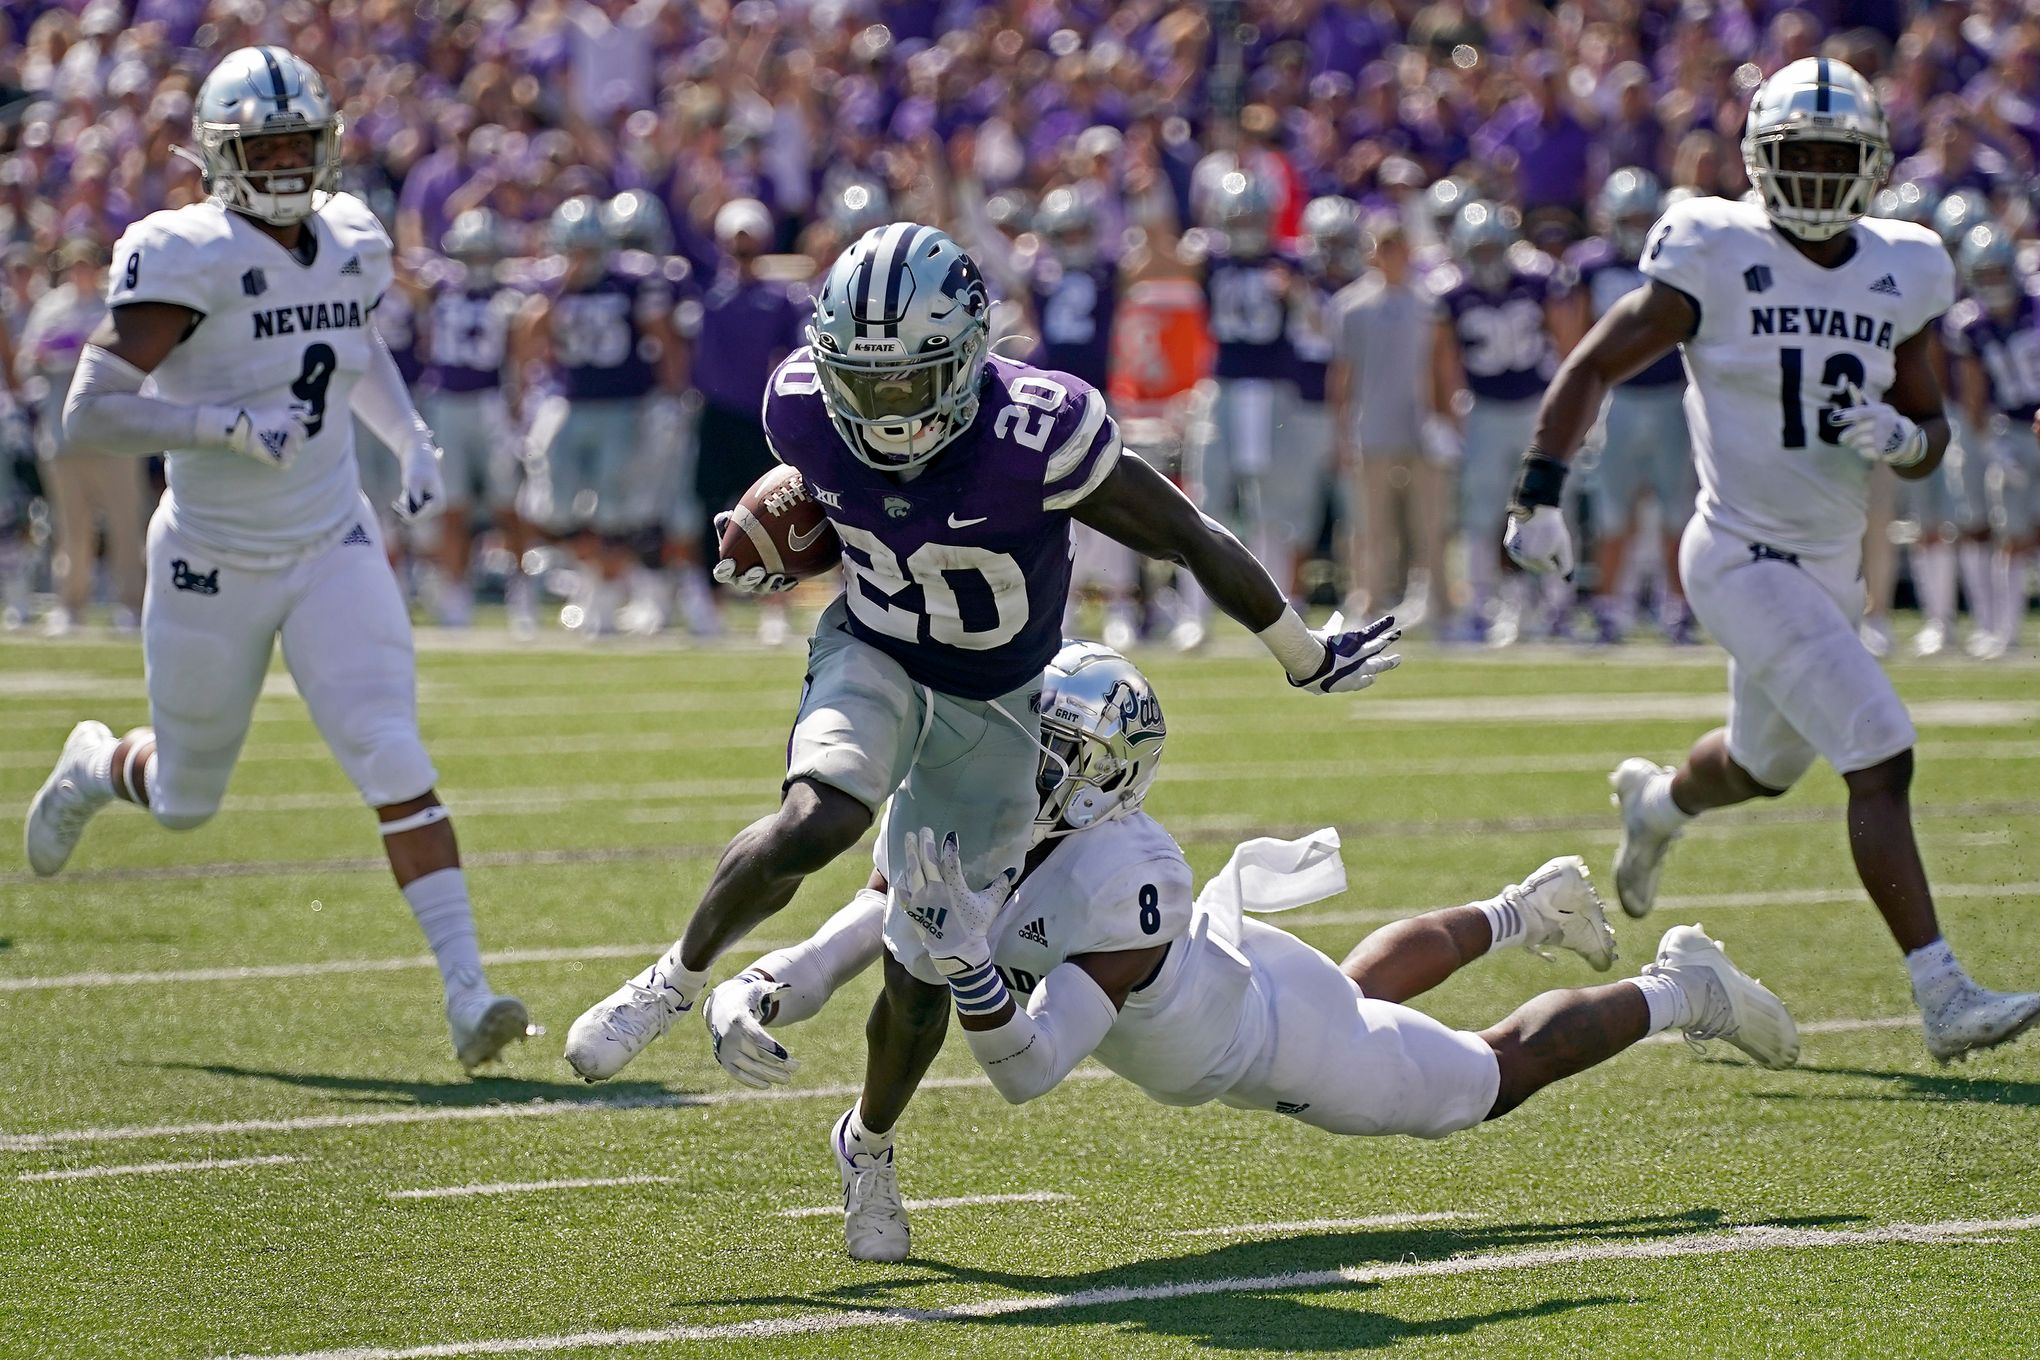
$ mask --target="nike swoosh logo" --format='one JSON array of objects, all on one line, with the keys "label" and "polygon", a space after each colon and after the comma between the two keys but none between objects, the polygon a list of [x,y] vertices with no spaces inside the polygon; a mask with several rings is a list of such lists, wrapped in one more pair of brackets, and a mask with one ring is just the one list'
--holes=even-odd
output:
[{"label": "nike swoosh logo", "polygon": [[827,520],[819,521],[804,537],[797,529],[788,529],[788,547],[795,552],[804,551],[813,544],[827,526]]},{"label": "nike swoosh logo", "polygon": [[952,512],[947,519],[948,527],[955,529],[961,529],[986,522],[988,516],[969,519],[959,519]]}]

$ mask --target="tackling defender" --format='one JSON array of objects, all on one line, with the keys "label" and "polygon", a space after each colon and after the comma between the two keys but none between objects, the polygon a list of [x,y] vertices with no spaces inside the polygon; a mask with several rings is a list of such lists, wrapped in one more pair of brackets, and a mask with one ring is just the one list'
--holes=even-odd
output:
[{"label": "tackling defender", "polygon": [[401,515],[412,519],[444,499],[437,450],[370,315],[392,282],[390,240],[362,201],[339,191],[341,120],[316,71],[281,47],[236,50],[209,75],[196,100],[194,127],[211,198],[151,215],[126,231],[116,249],[109,315],[87,344],[63,410],[65,442],[108,453],[168,452],[168,490],[151,522],[142,630],[152,724],[116,740],[102,723],[79,722],[29,811],[24,835],[31,868],[45,877],[62,869],[94,813],[116,798],[143,806],[168,830],[195,829],[218,811],[280,635],[286,664],[321,734],[377,817],[392,870],[435,955],[457,1058],[471,1070],[528,1032],[526,1007],[486,985],[455,837],[417,728],[413,644],[406,610],[383,550],[375,513],[359,489],[350,408],[402,461]]},{"label": "tackling defender", "polygon": [[[991,356],[987,340],[991,300],[978,265],[943,231],[903,221],[869,231],[833,264],[818,293],[807,345],[778,366],[765,397],[764,424],[776,457],[796,468],[841,538],[847,588],[817,621],[778,808],[733,839],[679,943],[574,1023],[564,1056],[588,1081],[610,1077],[696,1002],[713,960],[749,928],[786,905],[805,878],[856,845],[889,798],[897,834],[934,822],[957,830],[971,850],[962,872],[980,889],[1021,867],[1034,815],[1041,673],[1060,645],[1073,519],[1141,553],[1185,565],[1219,607],[1261,637],[1296,687],[1320,694],[1361,690],[1394,665],[1392,618],[1358,630],[1307,628],[1257,559],[1138,456],[1124,454],[1102,393],[1078,378]],[[909,1089],[938,1051],[942,1035],[910,1022],[941,989],[901,973],[878,1023],[895,1025]],[[793,582],[723,559],[716,578],[744,590],[774,592]],[[866,1108],[872,1130],[890,1128],[887,1112]]]},{"label": "tackling defender", "polygon": [[1678,770],[1627,759],[1611,776],[1624,827],[1614,875],[1623,909],[1639,918],[1651,909],[1665,854],[1690,819],[1708,810],[1784,793],[1822,756],[1848,784],[1850,842],[1858,874],[1905,956],[1930,1053],[1944,1061],[2012,1038],[2040,1019],[2040,995],[1990,992],[1968,977],[1942,935],[1909,816],[1915,732],[1902,701],[1857,634],[1865,599],[1860,567],[1869,471],[1880,460],[1911,481],[1933,473],[1950,436],[1933,359],[1935,322],[1953,303],[1953,268],[1936,235],[1914,224],[1862,216],[1892,160],[1885,117],[1867,81],[1838,60],[1810,57],[1787,66],[1762,84],[1750,107],[1742,154],[1762,204],[1693,198],[1674,207],[1655,228],[1641,267],[1649,284],[1617,301],[1563,366],[1540,407],[1536,437],[1526,452],[1504,545],[1528,571],[1567,573],[1573,549],[1557,505],[1566,467],[1610,388],[1681,344],[1692,381],[1685,401],[1702,485],[1696,514],[1682,538],[1681,575],[1695,616],[1731,654],[1729,724],[1701,738]]},{"label": "tackling defender", "polygon": [[[806,942],[770,954],[711,993],[705,1009],[718,1062],[753,1087],[786,1082],[795,1064],[765,1028],[805,1018],[884,948],[888,989],[898,975],[947,984],[933,999],[937,1035],[952,1002],[973,1054],[1000,1093],[1016,1104],[1045,1094],[1089,1055],[1167,1105],[1221,1104],[1282,1114],[1337,1134],[1441,1137],[1508,1112],[1544,1086],[1578,1073],[1666,1027],[1728,1040],[1769,1067],[1790,1066],[1798,1054],[1797,1030],[1781,1002],[1738,970],[1697,927],[1673,927],[1643,975],[1607,986],[1545,993],[1481,1034],[1458,1032],[1401,1004],[1497,948],[1570,949],[1602,971],[1615,959],[1615,942],[1578,858],[1557,858],[1490,899],[1399,921],[1366,937],[1341,965],[1285,931],[1240,913],[1297,907],[1344,891],[1336,835],[1246,843],[1193,903],[1189,867],[1175,841],[1140,806],[1157,773],[1167,728],[1148,679],[1121,656],[1093,643],[1068,643],[1045,676],[1036,838],[1017,886],[976,890],[962,876],[957,837],[908,832],[901,856],[884,837],[873,885]],[[831,1139],[844,1186],[847,1248],[857,1259],[902,1260],[910,1237],[896,1182],[893,1136],[856,1135],[866,1105],[905,1101],[888,1083],[897,1069],[874,1026],[864,1098],[837,1122]],[[890,876],[901,909],[888,911],[878,890]]]}]

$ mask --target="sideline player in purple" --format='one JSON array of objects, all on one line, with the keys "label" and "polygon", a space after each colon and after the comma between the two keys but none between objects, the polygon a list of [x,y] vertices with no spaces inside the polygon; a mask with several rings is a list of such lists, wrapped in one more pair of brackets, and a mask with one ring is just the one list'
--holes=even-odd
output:
[{"label": "sideline player in purple", "polygon": [[[715,957],[790,900],[804,879],[858,844],[889,797],[893,833],[931,825],[954,831],[969,853],[963,873],[980,888],[1020,869],[1037,807],[1042,672],[1060,646],[1072,520],[1192,572],[1216,604],[1263,640],[1295,686],[1320,694],[1363,689],[1398,662],[1392,618],[1356,630],[1307,628],[1257,559],[1137,455],[1124,454],[1102,393],[1082,379],[989,355],[990,295],[976,263],[943,231],[902,221],[871,230],[833,264],[818,293],[807,345],[779,365],[763,406],[774,454],[798,470],[842,539],[847,587],[817,623],[779,807],[733,839],[679,943],[575,1022],[567,1038],[566,1059],[587,1080],[611,1077],[700,997]],[[896,1055],[890,1086],[909,1092],[941,1046],[949,1000],[940,972],[918,977],[892,964],[872,1024],[873,1053]],[[854,1158],[884,1156],[898,1108],[850,1114],[835,1139],[847,1186]],[[723,561],[716,577],[748,591],[775,591],[791,583]],[[894,905],[886,929],[910,929]]]}]

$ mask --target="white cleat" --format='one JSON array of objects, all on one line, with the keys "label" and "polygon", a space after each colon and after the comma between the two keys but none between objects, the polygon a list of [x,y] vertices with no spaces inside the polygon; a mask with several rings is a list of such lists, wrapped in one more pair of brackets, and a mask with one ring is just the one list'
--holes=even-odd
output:
[{"label": "white cleat", "polygon": [[677,990],[656,983],[657,962],[580,1015],[567,1034],[564,1057],[577,1074],[590,1083],[613,1077],[649,1044],[666,1033],[675,1017],[687,1012],[689,1004]]},{"label": "white cleat", "polygon": [[1526,930],[1523,947],[1549,960],[1553,946],[1576,952],[1596,971],[1607,971],[1618,956],[1615,937],[1606,920],[1603,905],[1591,885],[1589,872],[1581,856],[1566,856],[1550,860],[1521,883],[1504,888],[1501,900],[1523,912]]},{"label": "white cleat", "polygon": [[1796,1065],[1800,1047],[1796,1025],[1782,1001],[1757,980],[1744,973],[1729,960],[1724,949],[1697,925],[1672,927],[1661,939],[1655,962],[1642,968],[1644,974],[1670,977],[1679,984],[1693,1006],[1696,1018],[1683,1032],[1689,1044],[1697,1049],[1708,1039],[1723,1038],[1765,1067],[1779,1069]]},{"label": "white cleat", "polygon": [[64,867],[92,816],[114,798],[111,790],[95,788],[89,774],[93,756],[116,740],[105,724],[89,720],[76,724],[66,741],[59,760],[32,802],[25,821],[24,836],[26,856],[35,874],[46,877],[54,875]]},{"label": "white cleat", "polygon": [[1928,622],[1916,635],[1911,645],[1911,650],[1914,657],[1922,659],[1929,658],[1939,655],[1946,649],[1948,640],[1946,632],[1939,623]]},{"label": "white cleat", "polygon": [[522,1001],[512,996],[483,993],[457,1012],[449,1005],[448,1020],[456,1055],[464,1069],[470,1073],[485,1064],[498,1060],[511,1042],[522,1040],[537,1032],[531,1025],[528,1010]]},{"label": "white cleat", "polygon": [[1644,817],[1642,802],[1645,787],[1654,776],[1671,773],[1671,769],[1642,758],[1630,758],[1623,761],[1608,778],[1614,792],[1610,800],[1620,809],[1623,827],[1613,869],[1617,897],[1624,911],[1633,918],[1642,918],[1652,910],[1665,855],[1682,831],[1661,832],[1651,827]]},{"label": "white cleat", "polygon": [[2040,993],[2002,993],[1987,989],[1959,973],[1947,984],[1929,987],[1936,993],[1931,1000],[1921,999],[1916,988],[1915,998],[1921,1006],[1925,1039],[1930,1054],[1943,1063],[1960,1060],[1971,1052],[1989,1048],[2014,1039],[2040,1021]]},{"label": "white cleat", "polygon": [[888,1263],[904,1260],[909,1252],[910,1235],[906,1212],[898,1190],[893,1147],[889,1146],[877,1152],[852,1152],[845,1133],[855,1106],[837,1121],[829,1139],[838,1165],[843,1194],[846,1248],[851,1259]]}]

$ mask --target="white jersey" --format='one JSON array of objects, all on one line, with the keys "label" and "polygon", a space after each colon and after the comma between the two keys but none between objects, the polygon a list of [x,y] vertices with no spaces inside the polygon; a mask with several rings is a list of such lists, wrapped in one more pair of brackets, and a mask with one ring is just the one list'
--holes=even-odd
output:
[{"label": "white jersey", "polygon": [[325,547],[362,518],[349,399],[372,354],[370,313],[392,282],[390,239],[366,205],[349,194],[334,194],[304,224],[318,244],[307,264],[247,219],[211,201],[151,214],[126,230],[115,249],[108,306],[157,301],[189,308],[202,319],[151,375],[156,395],[179,403],[275,409],[296,404],[307,414],[308,439],[292,467],[278,471],[220,450],[168,450],[168,491],[163,510],[182,537],[225,556],[256,562],[293,557]]},{"label": "white jersey", "polygon": [[1685,402],[1700,483],[1698,513],[1733,534],[1787,551],[1819,555],[1851,550],[1864,534],[1870,464],[1841,438],[1827,414],[1858,400],[1882,400],[1895,378],[1894,350],[1949,309],[1954,297],[1954,269],[1936,234],[1925,227],[1888,219],[1862,219],[1852,228],[1858,249],[1843,264],[1828,270],[1807,259],[1770,222],[1762,206],[1719,198],[1693,198],[1674,206],[1653,229],[1641,272],[1689,295],[1700,311],[1698,330],[1682,347],[1689,381]]}]

